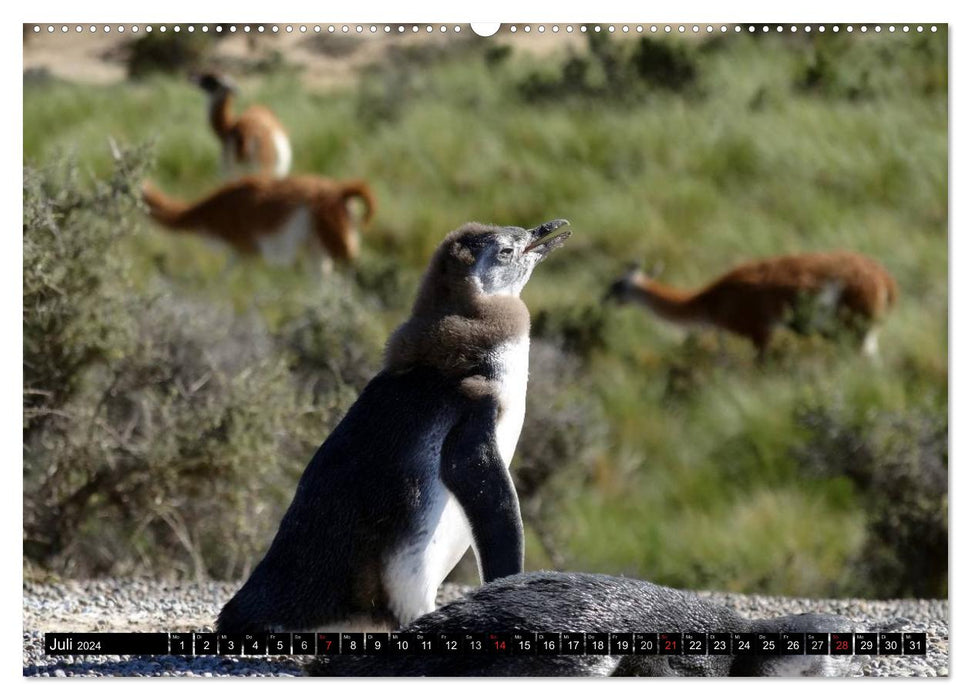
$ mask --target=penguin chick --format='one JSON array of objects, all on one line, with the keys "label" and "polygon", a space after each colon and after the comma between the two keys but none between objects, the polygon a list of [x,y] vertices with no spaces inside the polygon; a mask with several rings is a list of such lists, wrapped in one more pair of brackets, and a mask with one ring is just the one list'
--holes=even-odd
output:
[{"label": "penguin chick", "polygon": [[270,548],[244,585],[221,611],[216,627],[222,632],[395,629],[434,609],[437,589],[471,544],[484,582],[523,571],[523,530],[518,501],[508,470],[524,417],[529,345],[529,313],[519,295],[536,265],[569,236],[562,219],[529,230],[470,223],[448,235],[434,254],[421,285],[410,319],[393,333],[386,348],[385,367],[368,385],[309,463]]},{"label": "penguin chick", "polygon": [[[435,635],[442,633],[585,632],[590,633],[675,632],[724,632],[775,633],[871,631],[869,625],[833,615],[811,613],[756,620],[744,619],[733,610],[690,593],[638,580],[586,573],[530,572],[497,580],[415,621],[402,631]],[[309,675],[348,676],[818,676],[851,675],[862,664],[854,657],[802,655],[645,655],[632,653],[604,655],[517,655],[511,654],[347,656],[322,657],[307,666]]]}]

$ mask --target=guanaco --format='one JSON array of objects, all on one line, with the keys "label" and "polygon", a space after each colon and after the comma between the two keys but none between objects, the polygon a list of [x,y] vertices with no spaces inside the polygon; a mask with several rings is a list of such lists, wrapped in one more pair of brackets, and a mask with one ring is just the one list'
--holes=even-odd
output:
[{"label": "guanaco", "polygon": [[806,322],[805,312],[823,312],[838,325],[858,334],[864,354],[875,356],[878,350],[876,323],[896,301],[897,287],[892,276],[881,264],[860,254],[847,251],[834,251],[781,256],[743,263],[700,289],[687,291],[660,283],[634,266],[623,276],[611,285],[605,298],[621,302],[637,301],[665,320],[682,325],[707,325],[716,327],[749,339],[755,347],[760,360],[764,358],[774,330],[777,326],[786,326],[802,334],[818,331],[827,334],[828,329]]},{"label": "guanaco", "polygon": [[265,107],[258,105],[251,106],[236,117],[233,113],[233,105],[237,88],[226,76],[214,73],[204,73],[191,78],[209,97],[209,122],[222,146],[222,159],[224,174],[228,177],[254,172],[259,174],[276,177],[286,177],[291,165],[292,153],[287,132],[272,112]]},{"label": "guanaco", "polygon": [[327,252],[332,260],[349,263],[359,252],[358,221],[348,205],[352,198],[363,200],[365,210],[361,223],[367,224],[373,215],[375,204],[371,189],[364,180],[341,181],[306,175],[278,179],[250,176],[229,183],[197,201],[187,204],[166,195],[150,183],[143,183],[142,195],[152,217],[163,226],[176,231],[193,231],[223,241],[243,255],[261,254],[270,264],[288,265],[295,260],[300,249],[308,243]]}]

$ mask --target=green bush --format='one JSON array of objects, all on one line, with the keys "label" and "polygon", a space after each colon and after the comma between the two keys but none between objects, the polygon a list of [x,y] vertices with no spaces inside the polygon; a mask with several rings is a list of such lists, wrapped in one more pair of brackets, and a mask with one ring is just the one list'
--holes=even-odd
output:
[{"label": "green bush", "polygon": [[649,86],[676,92],[683,92],[694,85],[698,74],[697,61],[684,43],[673,43],[657,41],[648,37],[641,37],[631,58],[631,64],[639,78]]},{"label": "green bush", "polygon": [[886,36],[877,47],[868,46],[864,36],[817,34],[812,37],[812,49],[803,62],[799,64],[794,83],[798,90],[831,98],[861,100],[887,96],[903,89],[917,97],[946,94],[948,82],[946,53],[948,48],[946,34],[916,36],[911,38]]},{"label": "green bush", "polygon": [[131,343],[131,330],[127,321],[133,309],[118,285],[128,271],[120,260],[109,254],[118,240],[129,233],[136,211],[136,190],[133,185],[145,168],[147,157],[144,151],[136,151],[119,161],[111,177],[86,183],[78,166],[66,158],[42,169],[24,168],[23,203],[23,239],[24,425],[25,437],[40,427],[78,390],[83,370],[94,363],[107,361],[113,353],[122,352]]},{"label": "green bush", "polygon": [[130,78],[142,78],[155,73],[183,73],[203,67],[209,57],[215,38],[213,34],[201,32],[198,28],[190,34],[185,27],[178,33],[171,31],[164,33],[158,31],[145,34],[128,44],[126,61],[128,74]]},{"label": "green bush", "polygon": [[134,327],[135,345],[116,360],[89,368],[85,375],[87,385],[29,447],[25,465],[32,471],[25,481],[25,550],[46,565],[76,575],[102,575],[142,569],[232,577],[241,575],[272,534],[268,528],[288,494],[272,487],[310,455],[310,440],[301,440],[307,408],[298,403],[283,360],[273,353],[272,340],[256,318],[242,318],[204,303],[163,295],[143,301]]},{"label": "green bush", "polygon": [[901,414],[883,412],[852,419],[832,407],[814,406],[800,409],[796,420],[807,433],[806,442],[795,450],[796,460],[806,472],[817,477],[844,477],[853,483],[866,510],[868,534],[864,547],[854,563],[858,585],[879,597],[947,597],[948,549],[948,452],[946,419],[936,412],[916,410]]},{"label": "green bush", "polygon": [[874,90],[870,82],[870,73],[865,70],[858,70],[856,66],[846,66],[847,57],[843,53],[828,46],[822,47],[816,46],[810,58],[802,68],[796,82],[797,88],[807,92],[814,92],[831,97],[842,97],[854,100],[873,96]]},{"label": "green bush", "polygon": [[604,336],[606,320],[602,306],[587,306],[553,307],[542,309],[536,313],[532,323],[531,334],[533,338],[545,339],[559,345],[567,352],[586,358],[593,352],[604,348],[606,343]]},{"label": "green bush", "polygon": [[357,87],[356,104],[356,116],[367,127],[372,129],[384,123],[399,123],[411,107],[417,103],[434,104],[436,100],[438,87],[431,78],[431,69],[444,64],[449,60],[469,55],[484,56],[486,43],[479,37],[472,35],[441,41],[434,40],[415,44],[392,44],[383,60],[369,65],[363,70]]},{"label": "green bush", "polygon": [[593,461],[606,449],[607,423],[599,402],[591,393],[591,387],[579,358],[553,343],[541,340],[531,342],[530,359],[530,372],[525,420],[514,460],[513,474],[525,522],[535,531],[551,563],[558,568],[567,568],[570,558],[559,532],[563,525],[560,512],[563,502],[588,481]]},{"label": "green bush", "polygon": [[696,87],[699,70],[696,52],[679,42],[672,42],[642,37],[633,46],[611,39],[607,33],[588,33],[587,38],[587,53],[570,56],[562,65],[558,75],[542,71],[532,71],[519,83],[519,93],[527,102],[569,96],[582,96],[624,102],[638,101],[651,91],[664,91],[678,93],[691,93]]},{"label": "green bush", "polygon": [[380,370],[382,363],[381,352],[384,341],[384,328],[373,321],[374,311],[347,294],[344,285],[348,280],[340,279],[332,283],[323,285],[318,296],[286,314],[276,335],[281,347],[286,349],[290,357],[290,370],[297,384],[316,406],[330,406],[341,411],[346,410],[371,378]]},{"label": "green bush", "polygon": [[75,577],[140,572],[235,578],[245,574],[271,538],[306,462],[375,368],[376,347],[360,308],[340,296],[341,279],[330,280],[331,290],[273,332],[256,312],[235,311],[227,303],[187,296],[156,276],[133,283],[135,272],[121,245],[136,236],[134,193],[140,174],[136,156],[123,156],[111,178],[86,184],[71,166],[25,173],[24,446],[24,555],[29,561]]}]

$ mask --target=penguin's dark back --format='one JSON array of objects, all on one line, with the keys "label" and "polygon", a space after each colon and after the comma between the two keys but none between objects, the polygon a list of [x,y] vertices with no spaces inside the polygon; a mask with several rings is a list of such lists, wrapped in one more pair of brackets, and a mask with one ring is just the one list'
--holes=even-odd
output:
[{"label": "penguin's dark back", "polygon": [[[639,580],[584,573],[531,572],[499,579],[413,622],[403,631],[431,633],[594,632],[718,631],[722,632],[851,631],[855,624],[844,618],[830,615],[804,614],[764,620],[746,620],[731,609],[690,593]],[[788,657],[697,655],[554,656],[452,655],[417,656],[337,656],[312,662],[306,670],[312,675],[383,676],[585,676],[608,675],[688,676],[842,675],[851,669],[852,663],[834,665],[828,657]]]},{"label": "penguin's dark back", "polygon": [[447,432],[468,400],[460,390],[458,380],[445,377],[433,369],[419,366],[400,373],[382,372],[371,381],[336,428],[315,453],[300,480],[292,502],[267,553],[242,588],[221,612],[218,625],[220,631],[259,631],[271,628],[313,629],[347,609],[383,609],[385,601],[379,565],[384,553],[398,544],[398,539],[407,529],[401,521],[421,511],[438,476],[441,447]]},{"label": "penguin's dark back", "polygon": [[643,631],[647,629],[711,631],[736,627],[741,619],[727,608],[709,602],[690,593],[635,579],[596,574],[539,571],[510,576],[472,592],[467,598],[422,617],[409,627],[408,631],[475,632],[543,630],[553,632],[585,631],[590,632]]}]

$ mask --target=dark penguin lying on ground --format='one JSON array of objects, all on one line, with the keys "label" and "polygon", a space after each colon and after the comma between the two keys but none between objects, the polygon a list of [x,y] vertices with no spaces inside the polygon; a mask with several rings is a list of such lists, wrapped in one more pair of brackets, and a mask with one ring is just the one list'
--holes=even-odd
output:
[{"label": "dark penguin lying on ground", "polygon": [[518,501],[508,470],[523,422],[528,365],[529,313],[519,296],[536,264],[568,237],[565,220],[555,220],[531,230],[470,223],[447,236],[431,259],[410,318],[389,338],[384,369],[374,378],[309,463],[268,552],[247,581],[221,611],[216,625],[219,632],[388,630],[399,627],[434,609],[438,586],[472,544],[484,582],[523,571],[523,531]]},{"label": "dark penguin lying on ground", "polygon": [[[601,632],[837,632],[868,631],[864,625],[838,616],[812,613],[757,620],[744,619],[729,608],[705,600],[693,594],[637,580],[597,574],[546,572],[530,572],[497,580],[413,622],[401,631],[430,633]],[[342,656],[323,657],[307,665],[310,675],[347,676],[819,676],[850,675],[860,663],[848,656],[646,655],[530,655],[473,654],[459,656],[437,655]]]}]

